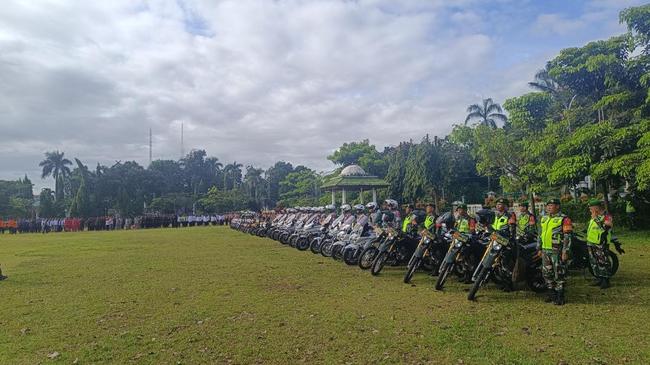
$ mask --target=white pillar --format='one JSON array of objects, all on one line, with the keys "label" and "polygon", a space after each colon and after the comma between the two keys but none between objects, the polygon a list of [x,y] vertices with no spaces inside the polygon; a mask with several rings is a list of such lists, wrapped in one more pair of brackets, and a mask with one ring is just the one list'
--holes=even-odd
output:
[{"label": "white pillar", "polygon": [[335,195],[335,190],[332,190],[331,193],[331,204],[334,205],[335,205],[335,199],[336,193]]},{"label": "white pillar", "polygon": [[342,190],[342,205],[345,204],[346,204],[346,191],[344,187]]},{"label": "white pillar", "polygon": [[372,190],[372,198],[373,202],[377,203],[377,195],[376,190],[374,187]]},{"label": "white pillar", "polygon": [[360,189],[360,203],[363,204],[364,204],[364,200],[363,193],[364,193],[363,189]]}]

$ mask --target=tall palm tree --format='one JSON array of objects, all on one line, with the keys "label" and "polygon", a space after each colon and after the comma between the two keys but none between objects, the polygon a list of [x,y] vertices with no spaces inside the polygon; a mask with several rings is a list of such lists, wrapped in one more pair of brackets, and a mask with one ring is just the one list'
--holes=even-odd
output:
[{"label": "tall palm tree", "polygon": [[38,164],[42,169],[42,179],[52,176],[55,180],[55,185],[56,199],[58,200],[63,199],[63,184],[65,179],[70,175],[71,171],[68,165],[72,165],[72,162],[64,157],[64,152],[57,151],[47,152],[45,154],[45,159]]},{"label": "tall palm tree", "polygon": [[527,83],[530,87],[536,90],[550,94],[551,96],[562,104],[565,110],[571,109],[573,103],[577,95],[576,94],[570,95],[572,94],[568,88],[562,86],[556,81],[551,76],[546,69],[541,69],[535,74],[534,81]]},{"label": "tall palm tree", "polygon": [[264,184],[264,179],[262,175],[264,171],[262,169],[256,168],[252,166],[247,166],[245,175],[244,180],[250,197],[259,205],[261,195]]},{"label": "tall palm tree", "polygon": [[478,119],[480,124],[495,128],[497,127],[497,121],[505,122],[507,118],[499,104],[494,102],[491,98],[483,99],[482,105],[478,104],[470,105],[467,109],[468,116],[465,121],[466,126],[470,120]]},{"label": "tall palm tree", "polygon": [[223,170],[224,184],[224,189],[227,190],[230,188],[228,182],[231,182],[230,190],[231,190],[238,186],[241,181],[242,171],[241,169],[244,165],[235,162],[226,165]]}]

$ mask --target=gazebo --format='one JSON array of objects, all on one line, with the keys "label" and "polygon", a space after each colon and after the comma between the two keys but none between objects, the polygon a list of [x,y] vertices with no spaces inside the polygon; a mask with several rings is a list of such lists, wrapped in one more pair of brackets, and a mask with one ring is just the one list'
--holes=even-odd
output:
[{"label": "gazebo", "polygon": [[390,186],[384,180],[375,176],[368,175],[359,165],[349,165],[342,170],[340,174],[325,181],[321,188],[323,191],[331,191],[332,200],[332,204],[335,204],[336,191],[342,191],[342,200],[341,204],[346,204],[346,192],[349,191],[360,190],[361,203],[363,203],[363,194],[364,190],[372,190],[372,199],[375,203],[377,200],[377,194],[376,189]]}]

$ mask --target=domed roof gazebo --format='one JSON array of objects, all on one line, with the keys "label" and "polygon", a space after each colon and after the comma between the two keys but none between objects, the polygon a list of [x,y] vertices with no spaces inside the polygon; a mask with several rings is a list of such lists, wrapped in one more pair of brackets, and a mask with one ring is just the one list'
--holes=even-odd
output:
[{"label": "domed roof gazebo", "polygon": [[325,191],[331,191],[332,197],[332,204],[335,204],[335,198],[337,190],[342,192],[342,200],[341,204],[346,204],[346,192],[352,190],[360,190],[361,203],[363,203],[363,191],[372,189],[372,199],[375,203],[377,200],[377,196],[376,189],[390,186],[384,180],[375,176],[368,175],[359,165],[349,165],[344,168],[339,175],[331,178],[325,181],[321,188]]}]

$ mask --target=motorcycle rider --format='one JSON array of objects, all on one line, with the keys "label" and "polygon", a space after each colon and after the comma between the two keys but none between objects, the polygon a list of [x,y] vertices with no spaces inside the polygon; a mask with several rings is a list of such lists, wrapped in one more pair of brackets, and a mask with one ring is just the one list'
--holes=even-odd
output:
[{"label": "motorcycle rider", "polygon": [[369,224],[373,227],[380,226],[381,222],[381,218],[382,214],[381,211],[378,206],[376,202],[371,202],[365,205],[368,210],[369,222]]},{"label": "motorcycle rider", "polygon": [[354,206],[354,209],[356,214],[355,221],[355,227],[359,228],[359,234],[362,235],[367,231],[368,227],[369,218],[367,214],[365,212],[365,206],[362,204],[358,204]]},{"label": "motorcycle rider", "polygon": [[392,199],[386,199],[384,202],[384,211],[382,217],[383,227],[386,228],[391,227],[398,230],[401,228],[401,215],[399,211],[399,206],[398,202]]},{"label": "motorcycle rider", "polygon": [[542,271],[548,290],[548,295],[545,302],[552,302],[557,305],[562,305],[566,303],[564,286],[566,274],[566,269],[573,231],[573,227],[571,219],[560,212],[560,199],[553,198],[547,201],[546,206],[546,213],[541,220],[541,231],[538,239],[540,243],[542,251]]},{"label": "motorcycle rider", "polygon": [[495,215],[494,220],[489,227],[489,231],[494,231],[502,233],[504,236],[510,239],[514,238],[514,234],[517,220],[515,215],[508,212],[509,203],[508,199],[503,198],[499,198],[496,202]]},{"label": "motorcycle rider", "polygon": [[592,285],[598,286],[602,289],[606,289],[610,287],[611,265],[606,253],[606,247],[611,239],[611,232],[613,225],[611,215],[605,212],[602,201],[598,199],[591,199],[588,204],[591,215],[587,230],[587,244],[589,255],[589,260],[593,273],[596,278]]}]

